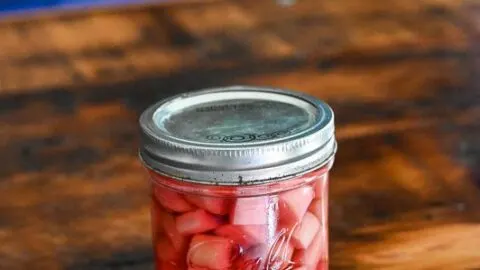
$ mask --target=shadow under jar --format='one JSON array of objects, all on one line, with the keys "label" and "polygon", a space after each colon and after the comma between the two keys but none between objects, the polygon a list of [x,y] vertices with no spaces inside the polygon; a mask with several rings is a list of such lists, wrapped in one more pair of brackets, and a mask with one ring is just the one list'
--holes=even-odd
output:
[{"label": "shadow under jar", "polygon": [[140,118],[142,137],[140,157],[150,176],[152,192],[152,222],[156,269],[166,270],[173,269],[237,269],[241,270],[328,269],[328,174],[333,162],[336,147],[333,112],[327,104],[313,97],[292,91],[255,87],[236,86],[232,87],[209,89],[176,96],[153,105],[144,112]]}]

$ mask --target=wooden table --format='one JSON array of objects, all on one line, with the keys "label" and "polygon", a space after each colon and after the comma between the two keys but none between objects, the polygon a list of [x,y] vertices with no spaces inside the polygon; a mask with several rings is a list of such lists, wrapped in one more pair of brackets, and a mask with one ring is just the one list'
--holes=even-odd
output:
[{"label": "wooden table", "polygon": [[24,19],[5,19],[0,27],[0,269],[148,269],[152,264],[147,183],[137,157],[137,117],[148,104],[171,94],[209,86],[232,84],[270,85],[302,90],[327,100],[336,110],[339,150],[331,182],[331,269],[480,269],[480,92],[473,81],[475,52],[470,49],[476,37],[466,18],[480,18],[480,9],[460,7],[460,1],[450,0],[302,0],[294,7],[275,7],[273,1],[219,1],[137,8],[117,11],[94,11]]}]

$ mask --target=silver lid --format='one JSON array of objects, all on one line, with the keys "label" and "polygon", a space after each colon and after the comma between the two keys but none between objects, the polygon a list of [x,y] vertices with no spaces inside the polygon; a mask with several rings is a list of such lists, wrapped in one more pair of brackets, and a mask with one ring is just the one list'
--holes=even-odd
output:
[{"label": "silver lid", "polygon": [[322,101],[308,95],[290,91],[268,88],[241,86],[215,88],[179,95],[162,101],[148,108],[140,117],[142,140],[140,156],[147,167],[182,180],[204,184],[227,185],[240,185],[270,182],[291,177],[319,167],[331,159],[336,151],[336,143],[334,135],[334,116],[330,107]]}]

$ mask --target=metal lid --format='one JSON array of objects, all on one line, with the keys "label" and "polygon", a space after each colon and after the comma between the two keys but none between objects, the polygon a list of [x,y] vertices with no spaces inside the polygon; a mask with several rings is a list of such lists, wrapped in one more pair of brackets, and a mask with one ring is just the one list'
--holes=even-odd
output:
[{"label": "metal lid", "polygon": [[300,174],[323,165],[332,158],[336,150],[336,142],[334,136],[334,116],[330,107],[322,101],[307,95],[290,91],[258,87],[235,86],[223,88],[215,88],[176,96],[160,102],[147,109],[140,117],[140,123],[142,134],[142,143],[139,155],[147,167],[182,180],[204,184],[227,185],[238,185],[270,182]]}]

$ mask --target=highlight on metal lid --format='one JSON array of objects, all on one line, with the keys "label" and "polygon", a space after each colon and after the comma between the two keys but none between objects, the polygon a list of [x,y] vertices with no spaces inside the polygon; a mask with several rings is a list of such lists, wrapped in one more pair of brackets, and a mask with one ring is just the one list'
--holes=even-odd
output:
[{"label": "highlight on metal lid", "polygon": [[267,183],[289,178],[320,167],[332,158],[336,150],[336,143],[334,133],[334,115],[332,109],[325,103],[311,96],[291,91],[272,88],[244,86],[227,87],[207,89],[180,95],[161,101],[148,108],[140,117],[140,123],[142,139],[140,149],[140,157],[147,167],[159,172],[178,179],[190,182],[215,185],[238,185]]}]

